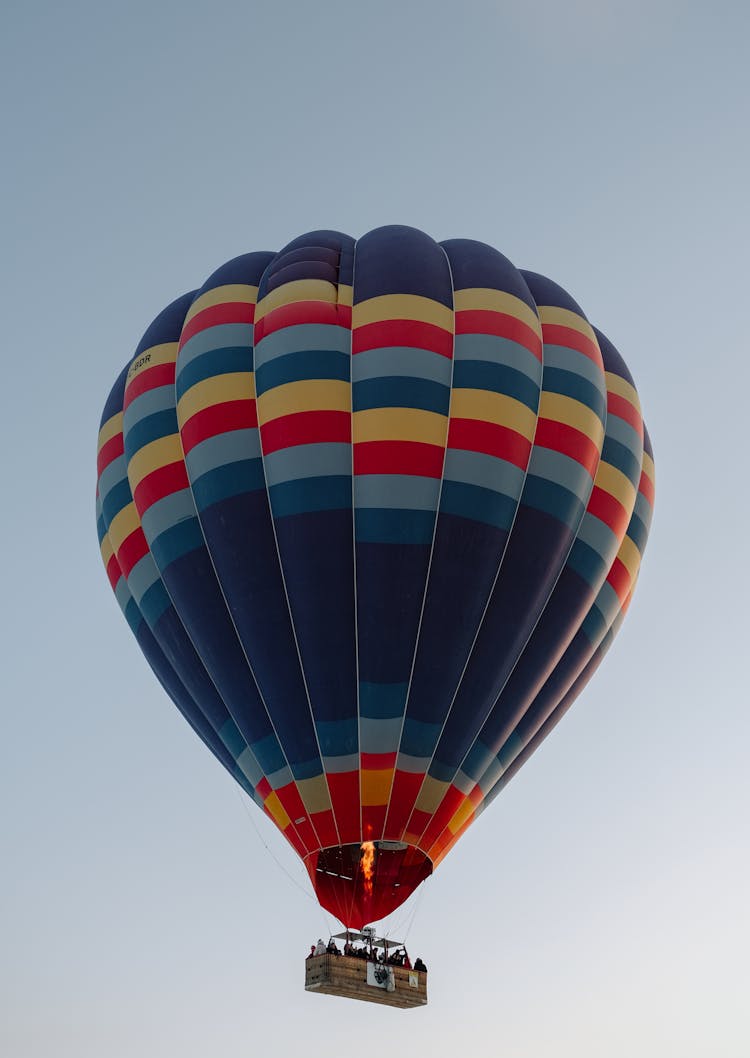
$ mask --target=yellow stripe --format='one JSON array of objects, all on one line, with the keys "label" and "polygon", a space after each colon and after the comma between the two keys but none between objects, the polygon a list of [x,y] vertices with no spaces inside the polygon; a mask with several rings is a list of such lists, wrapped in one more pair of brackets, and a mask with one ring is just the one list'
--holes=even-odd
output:
[{"label": "yellow stripe", "polygon": [[619,375],[609,372],[605,372],[605,378],[607,391],[622,397],[635,407],[639,414],[641,414],[641,409],[639,397],[637,391],[632,385]]},{"label": "yellow stripe", "polygon": [[389,294],[371,298],[354,306],[352,313],[352,329],[365,325],[390,320],[411,320],[432,324],[452,333],[454,329],[454,315],[452,309],[432,299],[418,295],[402,294]]},{"label": "yellow stripe", "polygon": [[118,412],[103,424],[99,432],[98,437],[97,454],[104,445],[115,436],[123,432],[123,412]]},{"label": "yellow stripe", "polygon": [[287,383],[273,388],[257,398],[258,421],[263,424],[282,416],[302,412],[324,410],[351,411],[351,387],[349,382],[326,379],[313,379]]},{"label": "yellow stripe", "polygon": [[194,301],[187,313],[183,326],[189,322],[193,317],[203,310],[222,304],[233,303],[254,304],[257,297],[258,287],[244,284],[226,284],[207,291]]},{"label": "yellow stripe", "polygon": [[623,540],[617,555],[618,558],[626,568],[629,574],[632,586],[634,582],[641,564],[642,556],[635,544],[627,535]]},{"label": "yellow stripe", "polygon": [[601,459],[595,477],[595,486],[608,493],[622,505],[629,516],[634,508],[637,491],[630,480],[617,468]]},{"label": "yellow stripe", "polygon": [[264,806],[269,812],[279,828],[284,830],[291,824],[291,820],[282,805],[275,791],[271,791],[264,802]]},{"label": "yellow stripe", "polygon": [[360,772],[360,796],[362,806],[383,806],[387,805],[392,784],[393,774],[393,768],[372,770],[364,769]]},{"label": "yellow stripe", "polygon": [[415,809],[428,814],[432,816],[439,806],[449,786],[448,782],[436,780],[432,776],[426,775],[415,805]]},{"label": "yellow stripe", "polygon": [[458,808],[448,824],[448,829],[454,836],[457,830],[470,820],[474,813],[474,806],[468,797]]},{"label": "yellow stripe", "polygon": [[305,780],[297,780],[296,784],[302,801],[308,813],[313,814],[332,809],[329,791],[325,776],[322,774]]},{"label": "yellow stripe", "polygon": [[539,417],[566,424],[578,430],[586,435],[600,447],[603,438],[604,428],[599,416],[590,408],[578,400],[562,394],[542,391],[539,409]]},{"label": "yellow stripe", "polygon": [[182,462],[184,457],[179,435],[175,433],[155,440],[143,446],[130,460],[128,464],[128,477],[133,494],[139,483],[150,473],[160,468],[176,462]]},{"label": "yellow stripe", "polygon": [[485,390],[466,388],[458,388],[452,392],[450,414],[452,419],[463,418],[492,423],[514,430],[531,441],[536,427],[537,415],[523,403],[507,395]]},{"label": "yellow stripe", "polygon": [[255,397],[254,376],[252,372],[234,372],[218,375],[198,382],[184,393],[177,404],[178,421],[181,426],[194,414],[207,408],[233,400],[251,399]]},{"label": "yellow stripe", "polygon": [[320,301],[333,304],[337,304],[337,286],[327,281],[319,279],[301,279],[286,283],[276,288],[265,296],[257,303],[255,315],[256,322],[273,310],[283,305],[304,301]]},{"label": "yellow stripe", "polygon": [[454,306],[456,311],[484,310],[489,311],[496,311],[517,318],[529,326],[541,337],[541,323],[535,311],[528,305],[516,296],[509,293],[488,288],[465,288],[454,293]]},{"label": "yellow stripe", "polygon": [[353,443],[386,440],[411,441],[437,445],[442,447],[446,444],[448,418],[440,414],[419,409],[387,407],[360,411],[353,414]]},{"label": "yellow stripe", "polygon": [[598,343],[595,333],[589,323],[577,313],[570,310],[552,306],[539,306],[539,313],[542,324],[546,324],[563,326],[577,331],[593,341],[598,349]]},{"label": "yellow stripe", "polygon": [[140,528],[141,523],[134,503],[132,501],[115,516],[110,524],[108,532],[113,551],[117,553],[125,540],[135,531]]},{"label": "yellow stripe", "polygon": [[128,372],[126,382],[126,387],[137,374],[146,369],[168,363],[176,363],[178,347],[178,342],[170,342],[156,345],[146,350],[133,360]]},{"label": "yellow stripe", "polygon": [[338,289],[338,304],[345,306],[352,306],[353,300],[353,286],[346,284],[339,284]]},{"label": "yellow stripe", "polygon": [[100,551],[105,568],[109,565],[108,564],[114,553],[108,534],[105,534],[100,545]]}]

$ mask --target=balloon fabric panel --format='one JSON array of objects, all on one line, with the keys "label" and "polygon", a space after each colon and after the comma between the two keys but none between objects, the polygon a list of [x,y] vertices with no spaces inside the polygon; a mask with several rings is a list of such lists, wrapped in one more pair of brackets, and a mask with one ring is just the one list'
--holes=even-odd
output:
[{"label": "balloon fabric panel", "polygon": [[103,563],[122,612],[157,679],[207,747],[274,822],[303,860],[321,904],[347,925],[360,926],[388,915],[420,884],[556,725],[596,670],[623,620],[635,587],[653,507],[653,459],[632,377],[618,352],[562,287],[535,272],[520,272],[492,246],[461,238],[440,244],[413,228],[390,225],[356,240],[335,230],[309,232],[277,252],[251,252],[231,260],[156,317],[106,400],[98,441],[97,527]]}]

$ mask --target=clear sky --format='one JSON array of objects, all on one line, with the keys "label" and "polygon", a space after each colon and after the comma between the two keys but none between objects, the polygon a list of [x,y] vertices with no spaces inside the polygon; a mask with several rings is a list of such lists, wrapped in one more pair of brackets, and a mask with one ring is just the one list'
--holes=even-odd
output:
[{"label": "clear sky", "polygon": [[[750,8],[741,2],[571,0],[427,2],[108,2],[5,0],[0,34],[3,381],[0,397],[3,461],[0,842],[0,1052],[10,1058],[163,1058],[167,1056],[421,1053],[540,1058],[744,1058],[750,1051],[747,618],[747,292]],[[110,386],[156,312],[228,258],[252,249],[277,249],[304,231],[327,226],[356,235],[390,222],[412,224],[437,238],[476,237],[564,285],[623,353],[637,381],[657,460],[657,511],[634,604],[607,662],[563,723],[423,887],[423,895],[390,923],[430,965],[430,1006],[408,1014],[304,993],[302,983],[307,946],[332,925],[312,899],[301,863],[188,730],[147,669],[113,599],[100,563],[94,521],[95,449],[100,412]]]}]

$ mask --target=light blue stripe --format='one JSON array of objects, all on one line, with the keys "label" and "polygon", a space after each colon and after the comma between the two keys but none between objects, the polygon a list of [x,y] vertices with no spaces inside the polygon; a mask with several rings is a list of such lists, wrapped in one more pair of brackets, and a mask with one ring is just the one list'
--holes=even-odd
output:
[{"label": "light blue stripe", "polygon": [[352,463],[352,448],[348,443],[323,442],[303,445],[298,445],[276,451],[265,456],[263,460],[268,487],[284,482],[310,478],[351,475]]},{"label": "light blue stripe", "polygon": [[261,454],[260,437],[258,428],[249,428],[218,434],[203,441],[192,449],[185,458],[190,479],[194,479],[214,469],[236,462],[259,458]]},{"label": "light blue stripe", "polygon": [[500,336],[476,334],[456,335],[454,356],[457,361],[474,360],[485,361],[510,367],[526,375],[537,384],[540,384],[542,376],[542,363],[530,350],[516,342]]},{"label": "light blue stripe", "polygon": [[254,348],[254,362],[256,370],[271,360],[294,352],[328,350],[344,352],[349,356],[351,345],[351,333],[349,329],[330,324],[315,324],[307,323],[288,326],[274,332],[261,339]]},{"label": "light blue stripe", "polygon": [[382,347],[361,352],[352,357],[352,383],[385,376],[394,376],[417,377],[448,385],[451,378],[451,364],[449,359],[432,351],[407,347]]},{"label": "light blue stripe", "polygon": [[213,326],[197,333],[180,349],[177,360],[177,374],[181,372],[188,363],[207,352],[229,347],[242,348],[252,348],[253,328],[252,324],[246,324],[232,323]]},{"label": "light blue stripe", "polygon": [[457,449],[448,449],[445,462],[444,479],[465,484],[471,484],[502,493],[512,498],[516,498],[520,495],[525,477],[525,472],[515,465],[501,458],[489,454]]},{"label": "light blue stripe", "polygon": [[379,508],[409,510],[436,511],[440,489],[439,479],[410,475],[384,474],[356,475],[353,480],[353,500],[355,508]]},{"label": "light blue stripe", "polygon": [[602,394],[606,394],[606,382],[602,368],[584,354],[577,350],[562,346],[544,343],[544,367],[568,371],[584,378],[597,388]]},{"label": "light blue stripe", "polygon": [[150,545],[160,534],[180,523],[196,517],[196,511],[191,491],[187,488],[173,493],[152,504],[144,513],[141,519],[143,530]]}]

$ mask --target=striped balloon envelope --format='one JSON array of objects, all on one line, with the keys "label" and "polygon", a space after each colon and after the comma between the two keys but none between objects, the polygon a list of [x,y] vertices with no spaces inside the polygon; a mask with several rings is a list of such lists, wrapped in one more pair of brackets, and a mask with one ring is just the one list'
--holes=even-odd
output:
[{"label": "striped balloon envelope", "polygon": [[630,605],[649,529],[654,493],[653,456],[632,377],[619,353],[561,286],[537,273],[517,270],[499,251],[473,240],[436,241],[412,228],[391,225],[356,239],[334,231],[314,231],[277,252],[251,252],[223,264],[202,286],[169,304],[150,325],[106,400],[99,433],[97,519],[102,557],[117,600],[154,674],[202,741],[276,825],[303,860],[320,903],[349,927],[385,917],[416,889],[557,723],[598,666]]}]

